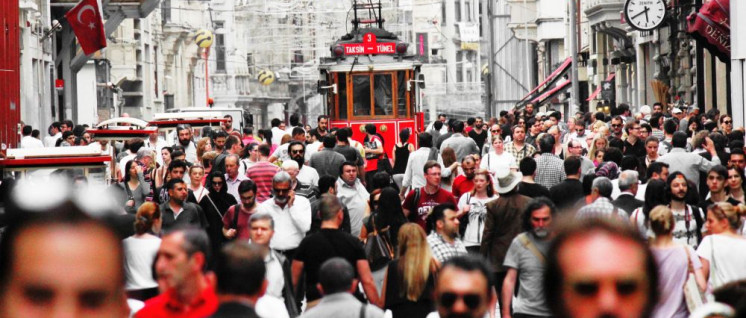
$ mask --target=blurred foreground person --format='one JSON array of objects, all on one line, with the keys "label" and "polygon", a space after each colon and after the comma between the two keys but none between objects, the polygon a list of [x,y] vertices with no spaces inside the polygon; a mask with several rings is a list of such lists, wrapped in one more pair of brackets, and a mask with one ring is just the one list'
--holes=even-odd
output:
[{"label": "blurred foreground person", "polygon": [[210,318],[230,318],[234,317],[259,318],[254,309],[257,300],[265,293],[267,286],[265,275],[266,270],[262,250],[258,247],[249,245],[245,242],[231,242],[222,248],[217,256],[216,268],[215,272],[216,276],[219,305],[216,312]]},{"label": "blurred foreground person", "polygon": [[434,293],[437,311],[428,315],[428,318],[479,318],[486,317],[487,312],[496,305],[496,294],[492,292],[492,286],[490,279],[491,271],[487,262],[479,256],[466,255],[450,258],[443,266],[438,276]]},{"label": "blurred foreground person", "polygon": [[162,294],[147,301],[144,308],[139,311],[135,317],[140,318],[145,318],[149,317],[158,318],[177,317],[181,318],[200,317],[205,317],[214,313],[218,306],[218,300],[212,285],[206,274],[206,266],[209,260],[209,248],[210,244],[207,234],[202,229],[189,228],[173,231],[163,236],[156,260],[155,267],[159,281]]},{"label": "blurred foreground person", "polygon": [[318,275],[319,283],[315,286],[323,297],[319,303],[314,307],[306,311],[301,317],[306,318],[338,318],[355,317],[380,318],[384,317],[383,311],[379,308],[371,304],[362,303],[352,294],[358,289],[358,281],[352,265],[343,258],[337,257],[333,257],[323,263],[320,267]]},{"label": "blurred foreground person", "polygon": [[44,213],[37,213],[9,226],[5,232],[0,247],[0,317],[127,317],[129,312],[124,286],[123,253],[120,241],[110,229],[87,216],[72,204],[67,203]]},{"label": "blurred foreground person", "polygon": [[559,232],[548,252],[544,285],[546,298],[554,317],[571,317],[575,318],[598,317],[618,317],[622,318],[649,317],[658,299],[658,277],[654,257],[636,230],[626,224],[606,218],[577,219]]}]

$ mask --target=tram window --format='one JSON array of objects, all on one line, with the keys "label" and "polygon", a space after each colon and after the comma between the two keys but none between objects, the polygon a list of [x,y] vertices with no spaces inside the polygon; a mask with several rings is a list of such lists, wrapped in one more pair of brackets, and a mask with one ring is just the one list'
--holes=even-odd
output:
[{"label": "tram window", "polygon": [[371,116],[371,99],[370,80],[370,76],[366,74],[367,75],[359,75],[353,76],[353,108],[354,116]]},{"label": "tram window", "polygon": [[397,90],[397,103],[398,117],[402,118],[406,118],[407,114],[406,103],[406,71],[401,71],[397,73],[397,81],[398,85]]},{"label": "tram window", "polygon": [[338,79],[337,83],[338,87],[338,102],[339,108],[338,119],[347,119],[347,88],[346,86],[347,82],[347,78],[346,74],[342,73],[338,73]]},{"label": "tram window", "polygon": [[374,74],[375,88],[374,94],[375,100],[375,115],[382,116],[390,116],[394,115],[393,110],[392,80],[391,74]]}]

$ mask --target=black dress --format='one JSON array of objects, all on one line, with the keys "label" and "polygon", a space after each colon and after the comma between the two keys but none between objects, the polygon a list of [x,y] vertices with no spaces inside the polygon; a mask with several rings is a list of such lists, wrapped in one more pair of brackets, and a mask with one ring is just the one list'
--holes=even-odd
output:
[{"label": "black dress", "polygon": [[209,237],[213,254],[211,255],[217,255],[222,245],[226,240],[222,232],[223,225],[222,216],[227,212],[228,208],[237,203],[233,196],[224,192],[220,193],[212,192],[201,200],[199,204],[207,218],[208,224],[206,231]]},{"label": "black dress", "polygon": [[408,148],[409,144],[405,143],[402,147],[395,145],[395,157],[396,159],[394,163],[393,172],[395,174],[405,174],[406,167],[410,153]]},{"label": "black dress", "polygon": [[434,289],[434,279],[432,272],[428,278],[425,288],[416,302],[408,300],[405,295],[401,285],[402,280],[398,268],[399,259],[396,259],[389,263],[387,271],[385,309],[392,310],[392,318],[424,318],[431,312],[435,310],[435,304],[432,297]]}]

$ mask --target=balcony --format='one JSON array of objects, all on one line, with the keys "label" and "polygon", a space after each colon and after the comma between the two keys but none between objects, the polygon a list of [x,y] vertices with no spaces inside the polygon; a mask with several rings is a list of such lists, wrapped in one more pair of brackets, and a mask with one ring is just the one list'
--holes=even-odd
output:
[{"label": "balcony", "polygon": [[624,0],[590,0],[582,2],[582,9],[586,15],[591,26],[602,23],[606,23],[613,27],[621,28],[621,16],[620,14],[623,10],[625,2]]}]

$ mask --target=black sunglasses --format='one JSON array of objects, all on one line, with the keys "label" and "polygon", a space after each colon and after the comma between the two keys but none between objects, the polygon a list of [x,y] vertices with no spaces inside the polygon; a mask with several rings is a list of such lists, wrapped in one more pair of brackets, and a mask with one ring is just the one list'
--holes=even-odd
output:
[{"label": "black sunglasses", "polygon": [[481,303],[481,298],[479,294],[468,294],[460,295],[453,293],[448,292],[444,292],[440,297],[440,304],[447,308],[451,308],[460,297],[467,307],[472,310],[476,309]]},{"label": "black sunglasses", "polygon": [[304,153],[304,150],[292,150],[291,153],[294,154],[300,154]]}]

